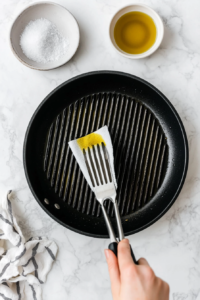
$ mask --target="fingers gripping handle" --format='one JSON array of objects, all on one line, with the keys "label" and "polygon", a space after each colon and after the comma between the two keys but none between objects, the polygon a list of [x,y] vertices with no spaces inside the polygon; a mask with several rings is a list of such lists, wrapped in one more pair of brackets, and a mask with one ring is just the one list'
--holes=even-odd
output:
[{"label": "fingers gripping handle", "polygon": [[[117,251],[118,243],[116,242],[112,242],[114,243],[110,243],[108,247],[108,249],[110,249],[116,256],[117,258]],[[132,258],[134,263],[137,264],[138,264],[138,263],[133,252],[131,245],[130,244],[130,249]]]}]

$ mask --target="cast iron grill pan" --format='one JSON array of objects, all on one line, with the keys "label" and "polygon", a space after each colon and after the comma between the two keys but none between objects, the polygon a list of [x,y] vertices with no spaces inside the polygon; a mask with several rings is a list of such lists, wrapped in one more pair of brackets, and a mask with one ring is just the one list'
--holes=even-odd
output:
[{"label": "cast iron grill pan", "polygon": [[[101,212],[100,206],[85,179],[68,145],[68,141],[83,136],[92,132],[105,125],[107,125],[112,138],[115,158],[115,164],[116,176],[118,184],[117,199],[121,215],[127,215],[144,206],[155,195],[161,184],[166,172],[167,164],[167,145],[165,136],[159,123],[155,117],[145,105],[126,95],[121,94],[103,93],[98,93],[86,97],[65,108],[56,118],[50,127],[47,137],[44,159],[44,171],[49,182],[55,193],[64,201],[82,213],[91,214],[98,217]],[[107,205],[107,211],[112,217],[114,212],[111,201]]]},{"label": "cast iron grill pan", "polygon": [[[24,146],[24,163],[25,171],[29,185],[36,199],[46,212],[61,224],[80,233],[97,237],[107,237],[107,232],[100,208],[77,164],[68,146],[68,141],[85,135],[96,130],[104,125],[108,126],[114,149],[116,177],[118,182],[117,197],[125,234],[134,233],[150,225],[163,215],[176,199],[181,189],[186,175],[188,160],[188,148],[184,128],[175,110],[170,103],[157,89],[141,79],[131,75],[117,72],[102,71],[81,75],[66,82],[52,92],[41,104],[36,111],[31,120],[26,134]],[[111,202],[107,200],[106,207],[109,214],[113,218],[113,210]]]}]

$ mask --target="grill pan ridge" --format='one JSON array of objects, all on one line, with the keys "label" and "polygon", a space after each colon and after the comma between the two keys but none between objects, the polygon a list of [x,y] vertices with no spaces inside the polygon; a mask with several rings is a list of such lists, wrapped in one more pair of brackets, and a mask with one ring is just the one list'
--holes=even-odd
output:
[{"label": "grill pan ridge", "polygon": [[[168,153],[166,140],[161,126],[151,111],[140,102],[126,95],[113,93],[97,93],[85,97],[79,100],[67,107],[59,114],[51,125],[47,137],[44,158],[44,171],[49,182],[55,193],[58,193],[59,197],[69,205],[81,212],[99,217],[101,212],[100,206],[90,189],[68,145],[68,141],[88,134],[107,124],[113,142],[116,176],[118,184],[117,195],[117,199],[121,215],[128,215],[133,212],[142,207],[153,197],[159,188],[166,172]],[[107,202],[107,212],[113,217],[113,209],[111,201]]]},{"label": "grill pan ridge", "polygon": [[[23,159],[25,174],[30,188],[37,202],[47,214],[62,225],[78,233],[99,238],[108,238],[107,229],[101,211],[68,146],[70,140],[83,136],[103,126],[104,124],[108,126],[113,144],[115,161],[115,169],[118,183],[117,196],[124,232],[126,236],[142,230],[154,223],[168,210],[177,198],[185,181],[188,165],[188,144],[186,134],[180,118],[175,109],[169,101],[162,93],[149,83],[133,75],[114,71],[97,71],[80,75],[65,82],[52,91],[43,101],[36,110],[31,119],[27,129],[24,142]],[[112,219],[112,223],[117,236],[117,228],[111,202],[107,201],[105,205],[108,212]]]}]

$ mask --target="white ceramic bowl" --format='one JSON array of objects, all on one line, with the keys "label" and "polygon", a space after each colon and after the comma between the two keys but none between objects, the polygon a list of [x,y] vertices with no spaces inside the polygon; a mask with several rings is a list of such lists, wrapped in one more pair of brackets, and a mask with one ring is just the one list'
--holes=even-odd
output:
[{"label": "white ceramic bowl", "polygon": [[[25,65],[33,69],[42,70],[48,70],[56,68],[64,64],[72,58],[76,51],[79,45],[80,37],[79,27],[77,22],[71,13],[65,8],[57,4],[50,2],[39,2],[31,5],[21,12],[17,18],[14,21],[11,27],[10,34],[10,42],[11,48],[16,57]],[[28,59],[22,51],[20,44],[20,37],[24,29],[29,22],[39,18],[43,18],[47,19],[52,22],[57,26],[59,32],[65,37],[69,40],[69,47],[65,55],[61,56],[59,60],[51,62],[45,63],[38,63]]]},{"label": "white ceramic bowl", "polygon": [[[161,43],[164,35],[164,26],[162,21],[160,17],[154,10],[149,7],[145,5],[137,4],[133,4],[124,7],[117,11],[113,17],[110,23],[109,30],[109,34],[111,42],[114,47],[122,56],[133,59],[138,59],[146,57],[150,55],[157,50]],[[140,54],[130,54],[125,52],[119,48],[115,41],[114,36],[114,31],[115,25],[119,18],[123,15],[132,11],[137,11],[142,12],[150,16],[153,20],[156,26],[157,32],[156,40],[152,47],[148,50]]]}]

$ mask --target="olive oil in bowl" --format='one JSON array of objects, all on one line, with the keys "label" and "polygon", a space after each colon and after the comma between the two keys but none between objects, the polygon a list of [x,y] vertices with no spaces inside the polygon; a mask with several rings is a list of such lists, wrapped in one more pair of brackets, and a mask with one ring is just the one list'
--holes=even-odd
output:
[{"label": "olive oil in bowl", "polygon": [[156,26],[152,18],[148,15],[142,12],[136,11],[131,11],[121,16],[116,23],[114,30],[114,38],[117,45],[121,50],[127,53],[132,54],[140,54],[145,52],[152,47],[156,40],[157,33]]}]

